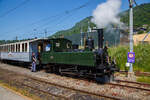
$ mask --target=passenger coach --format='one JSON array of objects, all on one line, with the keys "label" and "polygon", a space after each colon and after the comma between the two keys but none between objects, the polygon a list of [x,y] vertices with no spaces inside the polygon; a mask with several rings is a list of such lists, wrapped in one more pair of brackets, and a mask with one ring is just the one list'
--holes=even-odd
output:
[{"label": "passenger coach", "polygon": [[45,49],[48,42],[48,39],[32,39],[34,40],[30,40],[18,42],[6,44],[0,45],[0,59],[3,61],[17,61],[21,62],[30,63],[32,62],[32,52],[34,52],[37,58],[38,58],[38,57],[44,50]]}]

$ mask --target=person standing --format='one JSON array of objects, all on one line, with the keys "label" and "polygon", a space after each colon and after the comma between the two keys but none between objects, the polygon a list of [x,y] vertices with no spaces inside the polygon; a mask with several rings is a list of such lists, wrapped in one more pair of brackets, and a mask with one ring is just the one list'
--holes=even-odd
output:
[{"label": "person standing", "polygon": [[36,58],[35,53],[32,53],[32,66],[31,70],[32,72],[36,72]]}]

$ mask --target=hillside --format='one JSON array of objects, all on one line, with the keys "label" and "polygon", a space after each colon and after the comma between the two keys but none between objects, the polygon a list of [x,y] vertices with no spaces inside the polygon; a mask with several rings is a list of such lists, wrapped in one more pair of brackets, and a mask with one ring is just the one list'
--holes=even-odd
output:
[{"label": "hillside", "polygon": [[[142,27],[142,25],[147,24],[150,26],[150,19],[149,21],[150,17],[150,3],[145,3],[147,4],[142,4],[138,6],[136,6],[133,10],[134,18],[133,22],[134,20],[134,27]],[[121,21],[127,24],[128,26],[129,22],[129,12],[128,14],[129,10],[128,10],[126,11],[125,11],[120,14],[121,18]]]},{"label": "hillside", "polygon": [[[149,20],[150,16],[150,3],[145,3],[147,4],[142,4],[134,8],[134,27],[142,27],[142,25],[146,24],[150,26],[150,18]],[[71,28],[67,30],[63,30],[55,33],[53,36],[57,36],[63,34],[64,36],[73,35],[71,34],[76,34],[80,33],[80,30],[82,26],[83,32],[87,32],[88,22],[89,21],[90,21],[92,17],[90,17],[92,16],[88,17],[75,24],[76,25]],[[121,21],[125,23],[127,26],[129,22],[129,15],[128,10],[125,11],[119,14],[120,18],[121,16]],[[92,23],[90,23],[90,25],[91,27],[96,26]]]},{"label": "hillside", "polygon": [[[76,25],[71,28],[67,30],[63,30],[55,33],[54,36],[59,36],[57,35],[63,34],[64,36],[68,35],[77,34],[75,33],[80,33],[81,27],[82,27],[83,32],[87,32],[88,22],[90,22],[90,21],[92,17],[90,17],[92,16],[88,17],[75,24]],[[90,23],[90,27],[94,27],[95,25],[92,23]]]}]

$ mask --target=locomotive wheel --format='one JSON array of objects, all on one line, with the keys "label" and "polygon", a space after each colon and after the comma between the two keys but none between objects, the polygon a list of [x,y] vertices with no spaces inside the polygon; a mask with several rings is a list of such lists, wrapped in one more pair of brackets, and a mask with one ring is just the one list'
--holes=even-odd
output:
[{"label": "locomotive wheel", "polygon": [[58,70],[58,71],[60,75],[62,75],[61,71],[62,71],[60,66]]},{"label": "locomotive wheel", "polygon": [[108,75],[104,75],[100,77],[96,77],[96,82],[103,84],[111,82],[110,81],[110,77]]},{"label": "locomotive wheel", "polygon": [[53,66],[49,65],[46,65],[45,70],[46,73],[53,73],[54,71],[54,70]]},{"label": "locomotive wheel", "polygon": [[58,75],[60,75],[60,67],[59,66],[55,66],[54,68],[54,72]]},{"label": "locomotive wheel", "polygon": [[108,77],[110,77],[110,82],[114,81],[114,74],[112,74]]}]

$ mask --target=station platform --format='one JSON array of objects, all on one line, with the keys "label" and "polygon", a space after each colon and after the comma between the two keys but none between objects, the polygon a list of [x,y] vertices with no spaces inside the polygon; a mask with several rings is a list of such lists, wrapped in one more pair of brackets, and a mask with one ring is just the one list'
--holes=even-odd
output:
[{"label": "station platform", "polygon": [[30,99],[27,97],[20,95],[22,94],[16,93],[16,92],[12,90],[7,88],[0,85],[0,100],[33,100],[31,99]]}]

